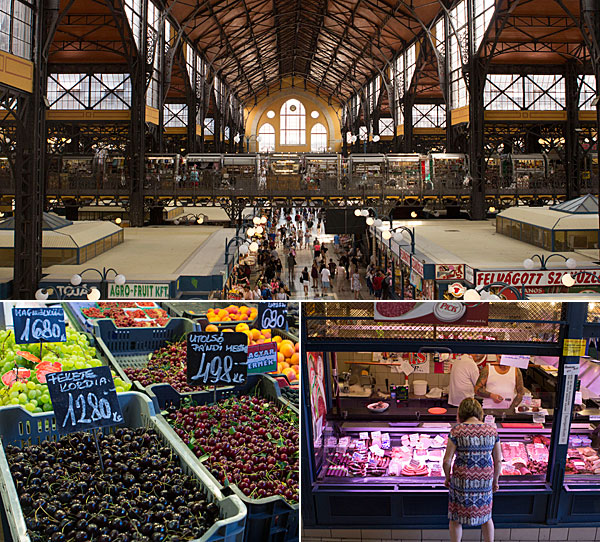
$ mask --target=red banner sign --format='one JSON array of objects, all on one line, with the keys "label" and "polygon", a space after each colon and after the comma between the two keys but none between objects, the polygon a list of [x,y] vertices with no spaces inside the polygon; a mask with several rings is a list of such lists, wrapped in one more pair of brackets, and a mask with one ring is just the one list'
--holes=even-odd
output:
[{"label": "red banner sign", "polygon": [[374,320],[380,320],[411,323],[416,323],[464,325],[487,325],[489,316],[489,303],[473,303],[446,301],[439,302],[381,302],[375,303]]},{"label": "red banner sign", "polygon": [[574,286],[596,285],[600,284],[600,269],[586,269],[584,273],[578,273],[578,270],[545,270],[493,271],[478,271],[476,276],[477,286],[483,286],[495,283],[505,283],[515,287],[528,286],[535,287],[558,286],[563,286],[562,279],[563,275],[567,274],[571,274],[575,280]]}]

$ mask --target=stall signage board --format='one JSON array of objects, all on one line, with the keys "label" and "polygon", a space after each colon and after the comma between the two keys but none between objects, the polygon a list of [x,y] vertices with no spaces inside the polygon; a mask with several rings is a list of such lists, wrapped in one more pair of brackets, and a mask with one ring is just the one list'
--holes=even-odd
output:
[{"label": "stall signage board", "polygon": [[563,345],[563,356],[573,356],[578,357],[585,356],[586,348],[586,339],[565,339]]},{"label": "stall signage board", "polygon": [[571,375],[579,376],[579,370],[580,368],[578,363],[569,363],[564,366],[563,374],[566,376]]},{"label": "stall signage board", "polygon": [[400,258],[401,260],[405,265],[410,267],[411,261],[411,256],[410,252],[406,251],[404,248],[400,247]]},{"label": "stall signage board", "polygon": [[245,333],[237,332],[196,332],[187,334],[187,383],[193,385],[241,385],[245,383],[247,378],[248,339]]},{"label": "stall signage board", "polygon": [[163,283],[126,283],[123,285],[119,285],[112,283],[109,285],[108,298],[113,299],[170,299],[170,285]]},{"label": "stall signage board", "polygon": [[275,328],[280,329],[287,329],[287,303],[283,302],[264,302],[259,304],[257,321],[260,329],[271,329]]},{"label": "stall signage board", "polygon": [[489,303],[469,303],[456,301],[422,302],[399,301],[401,302],[376,302],[374,309],[374,320],[379,321],[390,321],[412,323],[437,324],[472,325],[487,325],[489,316]]},{"label": "stall signage board", "polygon": [[65,318],[63,307],[15,308],[13,310],[13,322],[16,344],[25,344],[47,342],[45,343],[66,342]]},{"label": "stall signage board", "polygon": [[551,286],[563,287],[562,278],[565,274],[571,274],[575,280],[574,286],[600,285],[600,269],[585,269],[586,273],[577,274],[577,270],[564,269],[542,270],[535,270],[477,271],[477,286],[483,286],[499,282],[508,284],[515,287],[528,286],[546,287]]},{"label": "stall signage board", "polygon": [[422,278],[424,278],[424,266],[423,262],[422,262],[416,258],[412,257],[412,270]]},{"label": "stall signage board", "polygon": [[[559,436],[559,445],[567,445],[570,432],[570,426],[572,410],[572,406],[571,402],[565,400],[563,404],[563,410],[561,416],[561,424]],[[564,376],[564,384],[565,388],[563,397],[568,398],[574,396],[575,382],[578,377],[574,374],[570,374]]]},{"label": "stall signage board", "polygon": [[465,269],[463,264],[435,264],[435,274],[436,280],[445,281],[464,280],[465,276]]},{"label": "stall signage board", "polygon": [[464,280],[470,284],[473,285],[475,284],[474,280],[474,269],[471,267],[465,264],[464,269]]},{"label": "stall signage board", "polygon": [[448,291],[456,298],[462,298],[466,290],[466,288],[463,284],[459,283],[454,283],[448,286]]},{"label": "stall signage board", "polygon": [[273,342],[253,345],[248,346],[248,358],[247,365],[249,374],[259,373],[272,372],[277,370],[277,344]]},{"label": "stall signage board", "polygon": [[527,369],[529,364],[530,359],[530,355],[501,355],[500,360],[500,365],[516,367],[522,369]]},{"label": "stall signage board", "polygon": [[92,368],[54,373],[49,373],[46,378],[59,433],[67,433],[117,425],[123,422],[123,418],[112,375],[109,366],[101,366]]}]

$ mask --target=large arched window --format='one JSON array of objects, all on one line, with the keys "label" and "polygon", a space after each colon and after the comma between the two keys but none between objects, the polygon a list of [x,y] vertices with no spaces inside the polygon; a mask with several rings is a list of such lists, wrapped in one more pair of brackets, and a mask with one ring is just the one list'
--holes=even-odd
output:
[{"label": "large arched window", "polygon": [[302,103],[295,99],[290,99],[283,104],[280,111],[280,143],[283,145],[304,145],[306,142],[306,124],[305,109]]},{"label": "large arched window", "polygon": [[311,152],[325,152],[327,149],[327,131],[324,125],[319,122],[312,127],[311,132]]},{"label": "large arched window", "polygon": [[258,134],[260,138],[258,150],[260,152],[273,152],[275,149],[275,128],[269,123],[264,123],[260,128]]}]

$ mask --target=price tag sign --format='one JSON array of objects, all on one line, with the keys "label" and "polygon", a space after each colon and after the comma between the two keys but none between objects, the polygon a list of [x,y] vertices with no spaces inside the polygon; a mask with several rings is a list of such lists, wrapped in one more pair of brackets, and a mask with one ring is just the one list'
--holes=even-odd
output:
[{"label": "price tag sign", "polygon": [[523,369],[527,369],[529,364],[530,359],[530,355],[501,355],[500,364],[506,366],[511,366]]},{"label": "price tag sign", "polygon": [[575,401],[574,399],[575,404],[580,405],[584,404],[583,403],[582,392],[580,391],[576,391],[575,394]]},{"label": "price tag sign", "polygon": [[271,329],[275,328],[280,329],[287,329],[287,314],[288,310],[287,303],[283,302],[261,302],[259,306],[257,318],[258,326],[262,329]]},{"label": "price tag sign", "polygon": [[492,415],[486,415],[484,419],[484,423],[492,425],[495,424],[495,417]]},{"label": "price tag sign", "polygon": [[49,373],[46,377],[49,391],[59,433],[67,433],[117,425],[123,422],[123,418],[110,368],[105,366],[54,373]]},{"label": "price tag sign", "polygon": [[240,385],[245,383],[247,378],[248,338],[243,332],[190,332],[187,336],[187,382],[191,385]]},{"label": "price tag sign", "polygon": [[62,307],[39,307],[35,308],[13,308],[13,319],[15,338],[16,344],[22,344],[48,342],[66,342],[66,336],[64,311]]},{"label": "price tag sign", "polygon": [[374,445],[369,448],[373,455],[380,457],[384,457],[385,453],[378,445]]},{"label": "price tag sign", "polygon": [[369,433],[367,432],[360,432],[359,435],[359,439],[362,440],[369,440]]},{"label": "price tag sign", "polygon": [[272,372],[277,370],[277,344],[273,342],[253,345],[248,346],[248,356],[247,360],[248,374]]},{"label": "price tag sign", "polygon": [[533,423],[538,424],[545,424],[545,415],[544,413],[534,412],[532,418]]},{"label": "price tag sign", "polygon": [[382,435],[381,431],[374,431],[372,432],[371,433],[371,437],[374,441],[376,439],[380,440],[382,436]]},{"label": "price tag sign", "polygon": [[590,415],[589,418],[590,421],[600,421],[600,415]]}]

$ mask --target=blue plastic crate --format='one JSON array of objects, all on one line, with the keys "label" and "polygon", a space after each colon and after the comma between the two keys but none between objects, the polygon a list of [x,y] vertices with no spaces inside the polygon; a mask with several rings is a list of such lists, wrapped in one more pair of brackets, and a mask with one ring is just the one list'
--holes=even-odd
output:
[{"label": "blue plastic crate", "polygon": [[[244,542],[297,542],[299,538],[299,504],[291,505],[281,496],[274,496],[261,499],[251,499],[245,496],[234,484],[224,488],[199,461],[193,452],[186,447],[186,454],[189,454],[190,461],[195,460],[204,471],[221,490],[224,494],[237,495],[245,504],[248,510]],[[272,400],[297,413],[299,411],[282,398],[278,383],[269,375],[249,375],[246,384],[238,388],[223,390],[217,389],[216,396],[217,401],[236,395],[244,395],[256,388],[261,396]],[[170,406],[180,407],[183,397],[169,386],[169,391],[161,384],[149,386],[149,392],[155,404],[155,408],[161,411]],[[192,400],[198,404],[209,404],[214,402],[215,396],[213,392],[199,392],[191,395]],[[169,426],[171,437],[183,443],[173,429]],[[162,414],[156,417],[163,419]]]},{"label": "blue plastic crate", "polygon": [[[180,459],[180,464],[185,473],[195,478],[198,483],[198,490],[202,492],[208,500],[218,505],[221,519],[212,526],[203,537],[193,542],[243,542],[247,510],[240,498],[234,495],[224,496],[218,485],[199,468],[197,462],[190,460],[189,450],[178,440],[172,438],[172,431],[164,419],[156,417],[152,403],[140,393],[130,392],[118,395],[124,418],[124,425],[131,428],[146,427],[153,429]],[[3,504],[3,523],[7,522],[9,529],[4,532],[6,542],[30,542],[21,508],[3,447],[9,444],[21,447],[32,444],[38,444],[48,439],[56,440],[59,436],[56,430],[56,421],[52,413],[31,414],[18,405],[0,412],[0,492]]]}]

